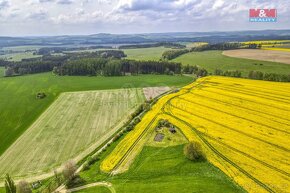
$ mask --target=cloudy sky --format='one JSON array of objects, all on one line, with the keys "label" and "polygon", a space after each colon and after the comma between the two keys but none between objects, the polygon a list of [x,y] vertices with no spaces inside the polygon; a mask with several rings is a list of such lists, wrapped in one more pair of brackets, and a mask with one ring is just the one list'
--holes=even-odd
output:
[{"label": "cloudy sky", "polygon": [[[58,35],[106,33],[137,33],[160,32],[180,32],[215,31],[253,30],[264,29],[290,29],[290,5],[289,0],[0,0],[0,36]],[[278,11],[278,22],[274,23],[249,23],[248,12],[250,8],[276,8]]]}]

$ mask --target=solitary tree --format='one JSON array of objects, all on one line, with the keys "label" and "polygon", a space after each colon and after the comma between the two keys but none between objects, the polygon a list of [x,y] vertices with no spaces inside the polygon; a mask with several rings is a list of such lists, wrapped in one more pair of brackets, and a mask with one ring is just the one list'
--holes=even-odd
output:
[{"label": "solitary tree", "polygon": [[10,176],[8,175],[10,174],[6,174],[5,185],[6,193],[16,193],[16,187],[14,182]]},{"label": "solitary tree", "polygon": [[18,193],[32,193],[32,191],[28,182],[24,181],[20,181],[18,184]]},{"label": "solitary tree", "polygon": [[70,160],[72,161],[67,162],[64,167],[63,171],[63,175],[66,181],[69,181],[73,179],[75,175],[75,173],[77,169],[77,167],[74,161]]},{"label": "solitary tree", "polygon": [[202,153],[202,148],[200,144],[197,142],[193,142],[195,141],[191,142],[185,145],[184,150],[184,155],[190,160],[194,161],[205,160],[206,157],[205,156],[203,152]]}]

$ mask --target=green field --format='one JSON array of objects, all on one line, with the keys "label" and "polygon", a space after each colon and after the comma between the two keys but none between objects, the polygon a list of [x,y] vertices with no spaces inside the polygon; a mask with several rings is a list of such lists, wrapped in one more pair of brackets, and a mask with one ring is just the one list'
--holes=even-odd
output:
[{"label": "green field", "polygon": [[174,60],[176,62],[180,62],[184,65],[190,64],[191,65],[198,65],[206,69],[212,73],[217,69],[226,70],[238,70],[242,71],[243,75],[247,76],[249,71],[254,70],[265,72],[273,73],[286,74],[290,74],[290,68],[289,64],[283,64],[279,63],[262,61],[246,59],[235,58],[229,57],[222,55],[222,51],[205,51],[203,52],[193,52],[183,55],[179,57]]},{"label": "green field", "polygon": [[161,57],[163,52],[171,49],[172,48],[156,47],[151,47],[153,48],[148,48],[130,49],[125,49],[123,50],[127,56],[127,59],[144,60],[157,60],[161,59]]},{"label": "green field", "polygon": [[41,55],[33,55],[33,52],[19,52],[21,53],[16,53],[10,54],[0,55],[0,59],[4,59],[10,61],[21,61],[22,59],[35,58],[41,57]]},{"label": "green field", "polygon": [[[80,160],[100,145],[117,131],[122,125],[118,124],[128,119],[128,115],[134,111],[145,99],[142,89],[115,89],[113,90],[70,92],[61,94],[53,104],[33,123],[31,127],[18,138],[16,142],[7,149],[0,157],[0,179],[7,173],[15,177],[32,176],[30,175],[41,174],[50,171],[54,168],[59,167],[69,159]],[[17,157],[21,157],[21,159],[14,159]]]},{"label": "green field", "polygon": [[[181,86],[187,84],[193,80],[190,77],[180,76],[151,75],[118,77],[80,77],[76,76],[72,77],[68,76],[55,76],[50,73],[44,73],[40,74],[5,78],[0,76],[0,121],[1,125],[0,136],[0,155],[22,134],[57,97],[60,93],[73,91],[96,90],[114,89],[132,87],[161,86],[167,85],[170,86]],[[37,92],[45,92],[47,96],[45,99],[40,100],[36,98]]]},{"label": "green field", "polygon": [[[134,193],[138,192],[147,193],[169,193],[176,192],[180,193],[197,192],[205,192],[218,193],[222,192],[233,193],[244,192],[241,188],[236,185],[222,172],[207,162],[192,162],[186,159],[183,154],[183,145],[177,145],[179,146],[161,147],[153,147],[145,146],[140,155],[137,157],[129,171],[125,173],[111,177],[101,173],[99,167],[101,160],[92,166],[90,170],[81,173],[81,177],[85,179],[89,183],[97,181],[104,181],[111,182],[117,193]],[[83,193],[90,193],[92,189],[89,189],[80,191]],[[94,193],[99,193],[98,189],[95,189]],[[108,154],[107,152],[101,157],[103,158]]]},{"label": "green field", "polygon": [[23,52],[29,50],[37,50],[43,47],[46,47],[44,46],[40,46],[33,45],[29,46],[17,46],[7,47],[3,47],[2,50],[9,51],[7,50],[16,51],[21,51]]}]

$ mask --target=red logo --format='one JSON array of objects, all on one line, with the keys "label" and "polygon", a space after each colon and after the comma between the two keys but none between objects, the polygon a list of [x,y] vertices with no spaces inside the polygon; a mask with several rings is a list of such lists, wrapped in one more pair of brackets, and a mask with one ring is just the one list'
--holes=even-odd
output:
[{"label": "red logo", "polygon": [[277,10],[275,9],[251,9],[250,8],[249,13],[250,18],[276,18],[277,16]]}]

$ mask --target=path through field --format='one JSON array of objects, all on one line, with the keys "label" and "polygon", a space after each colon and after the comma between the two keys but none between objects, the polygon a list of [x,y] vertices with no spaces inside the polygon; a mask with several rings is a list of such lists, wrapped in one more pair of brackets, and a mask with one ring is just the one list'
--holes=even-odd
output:
[{"label": "path through field", "polygon": [[14,178],[29,177],[49,172],[53,169],[60,166],[68,160],[73,159],[77,161],[81,159],[101,144],[120,128],[120,124],[128,118],[129,113],[133,112],[135,108],[141,104],[145,99],[141,89],[121,89],[117,90],[90,91],[80,92],[63,93],[59,97],[37,120],[0,158],[0,177],[3,178],[6,173],[11,174]]}]

